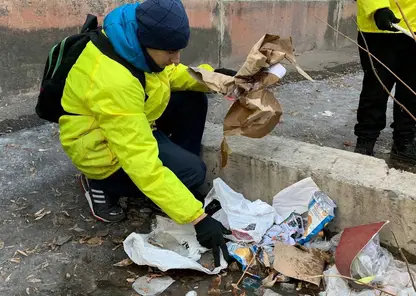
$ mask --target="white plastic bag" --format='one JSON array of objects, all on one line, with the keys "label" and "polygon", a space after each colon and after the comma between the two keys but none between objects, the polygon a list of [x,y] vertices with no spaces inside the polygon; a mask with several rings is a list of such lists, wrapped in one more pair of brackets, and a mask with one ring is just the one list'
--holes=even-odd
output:
[{"label": "white plastic bag", "polygon": [[171,277],[167,276],[154,278],[153,279],[146,277],[148,276],[144,276],[139,278],[134,282],[132,286],[135,291],[139,294],[143,296],[154,296],[159,295],[166,290],[169,286],[175,282]]},{"label": "white plastic bag", "polygon": [[[416,296],[416,293],[413,289],[407,269],[404,263],[399,261],[394,261],[388,268],[382,279],[381,284],[383,290],[397,296]],[[326,291],[319,294],[322,296],[378,296],[382,294],[380,291],[369,289],[361,291],[354,291],[349,288],[347,281],[339,277],[339,273],[335,265],[324,272],[326,287]],[[415,276],[414,267],[410,266],[414,277]]]},{"label": "white plastic bag", "polygon": [[[277,214],[281,216],[285,220],[294,212],[301,215],[306,212],[308,212],[308,207],[309,203],[315,192],[320,191],[319,187],[316,184],[313,180],[309,177],[298,182],[284,189],[277,194],[273,199],[273,206]],[[276,221],[276,224],[279,224],[283,221]]]},{"label": "white plastic bag", "polygon": [[211,216],[216,219],[233,232],[232,236],[226,237],[234,241],[243,242],[254,242],[259,243],[268,229],[273,225],[276,215],[274,208],[270,205],[260,200],[252,202],[244,198],[243,195],[232,190],[224,181],[218,178],[213,181],[213,187],[205,199],[205,207],[210,204],[213,200],[218,200],[221,205],[221,209]]},{"label": "white plastic bag", "polygon": [[[132,233],[124,240],[124,249],[128,256],[135,264],[148,266],[157,268],[162,271],[166,271],[172,269],[188,269],[200,271],[210,275],[217,274],[228,266],[222,255],[220,263],[222,265],[212,270],[206,268],[197,262],[201,257],[201,254],[208,250],[204,248],[197,242],[195,231],[193,225],[179,225],[167,218],[157,216],[157,228],[149,234],[142,234]],[[186,246],[189,252],[188,257],[182,256],[170,250],[160,248],[149,243],[148,240],[154,233],[165,231],[175,237],[181,244]]]},{"label": "white plastic bag", "polygon": [[373,276],[375,276],[382,279],[390,264],[394,263],[394,258],[387,250],[380,246],[379,237],[378,233],[364,248],[354,260],[351,267],[352,275],[355,278],[363,278]]}]

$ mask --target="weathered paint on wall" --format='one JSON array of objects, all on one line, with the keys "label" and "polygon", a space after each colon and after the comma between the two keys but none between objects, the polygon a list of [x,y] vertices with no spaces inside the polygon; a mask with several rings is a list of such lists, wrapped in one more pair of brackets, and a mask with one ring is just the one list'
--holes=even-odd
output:
[{"label": "weathered paint on wall", "polygon": [[[355,13],[355,4],[343,0],[335,1],[330,0],[310,1],[301,0],[291,1],[267,0],[236,1],[226,0],[183,0],[188,12],[192,30],[191,44],[182,55],[185,63],[195,64],[207,61],[217,67],[220,63],[231,67],[241,63],[253,44],[265,33],[278,34],[284,36],[292,36],[297,52],[315,49],[332,48],[348,44],[315,18],[314,14],[351,35],[355,35],[355,24],[353,20]],[[77,32],[84,20],[87,13],[97,14],[101,20],[110,11],[121,4],[135,2],[130,0],[3,0],[0,4],[0,74],[0,97],[10,92],[23,91],[37,87],[48,50],[53,44],[69,34]]]}]

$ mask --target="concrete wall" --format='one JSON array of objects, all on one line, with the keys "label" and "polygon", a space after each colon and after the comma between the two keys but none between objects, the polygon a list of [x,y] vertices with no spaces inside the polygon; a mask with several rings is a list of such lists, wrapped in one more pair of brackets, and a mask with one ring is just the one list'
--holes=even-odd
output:
[{"label": "concrete wall", "polygon": [[[184,54],[184,62],[194,64],[201,62],[208,62],[214,65],[234,66],[242,62],[252,45],[265,33],[279,34],[285,36],[289,35],[293,37],[297,52],[316,49],[342,47],[347,42],[317,20],[314,14],[351,35],[355,36],[355,26],[353,19],[355,12],[355,3],[350,0],[320,0],[314,1],[298,0],[294,1],[268,0],[253,0],[249,1],[231,0],[183,0],[188,11],[192,28],[192,39],[189,47]],[[99,15],[101,19],[107,13],[120,4],[134,1],[128,0],[1,0],[0,8],[0,99],[19,92],[26,92],[37,88],[47,53],[52,45],[67,35],[76,32],[82,24],[87,13],[93,13]]]}]

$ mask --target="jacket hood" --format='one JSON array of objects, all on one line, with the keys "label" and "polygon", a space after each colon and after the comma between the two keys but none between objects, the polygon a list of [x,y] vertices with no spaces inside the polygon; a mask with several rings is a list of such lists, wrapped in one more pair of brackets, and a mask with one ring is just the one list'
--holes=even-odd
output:
[{"label": "jacket hood", "polygon": [[123,5],[115,9],[106,16],[104,20],[103,28],[115,50],[120,56],[137,68],[145,72],[152,72],[146,60],[146,58],[137,36],[138,26],[136,18],[136,9],[141,3],[136,3],[134,4],[129,4]]}]

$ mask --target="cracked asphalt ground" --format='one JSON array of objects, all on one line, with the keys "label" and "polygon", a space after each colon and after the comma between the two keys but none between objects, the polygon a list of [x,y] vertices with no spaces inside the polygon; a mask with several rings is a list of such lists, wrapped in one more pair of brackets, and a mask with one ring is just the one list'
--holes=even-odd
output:
[{"label": "cracked asphalt ground", "polygon": [[[122,247],[122,240],[132,232],[148,233],[155,214],[139,212],[143,205],[137,200],[125,200],[124,204],[127,208],[127,220],[120,223],[107,224],[93,220],[77,179],[77,172],[68,160],[60,147],[56,126],[49,124],[5,135],[0,138],[0,294],[6,296],[40,295],[84,296],[128,296],[137,295],[131,285],[131,280],[139,276],[152,274],[158,271],[134,265],[119,268],[112,265],[128,258]],[[214,277],[191,271],[171,271],[166,273],[177,281],[161,295],[183,295],[192,290],[197,291],[199,295],[207,295],[209,288]],[[232,282],[236,283],[242,272],[228,272],[222,276],[222,291],[230,291]],[[296,295],[291,285],[282,288],[281,295]],[[255,295],[249,291],[246,295]]]},{"label": "cracked asphalt ground", "polygon": [[[117,224],[104,224],[91,219],[86,200],[82,195],[75,176],[78,172],[73,168],[60,147],[56,125],[46,124],[34,114],[35,92],[21,95],[0,98],[0,296],[35,295],[47,296],[51,295],[66,296],[85,295],[100,296],[137,295],[127,280],[154,272],[145,267],[132,266],[116,268],[112,265],[128,257],[119,243],[131,232],[146,232],[150,230],[152,214],[140,213],[140,204],[128,201],[128,220]],[[296,74],[289,73],[282,86],[275,90],[284,110],[283,122],[274,130],[274,134],[310,143],[353,151],[355,139],[353,133],[362,75],[356,62],[355,49],[326,52],[308,53],[299,57],[299,63],[317,80],[314,84],[300,80]],[[191,290],[197,291],[199,295],[206,295],[213,277],[190,271],[172,271],[167,273],[177,281],[161,295],[184,295]],[[208,119],[212,122],[221,123],[229,103],[220,97],[211,97]],[[391,142],[391,129],[385,128],[376,147],[376,156],[387,160]],[[241,272],[229,273],[222,280],[222,292],[228,291],[231,282],[236,282]],[[280,289],[281,295],[297,295],[291,285]],[[414,171],[413,167],[389,164],[396,167]],[[391,121],[391,103],[388,112],[388,121]]]}]

